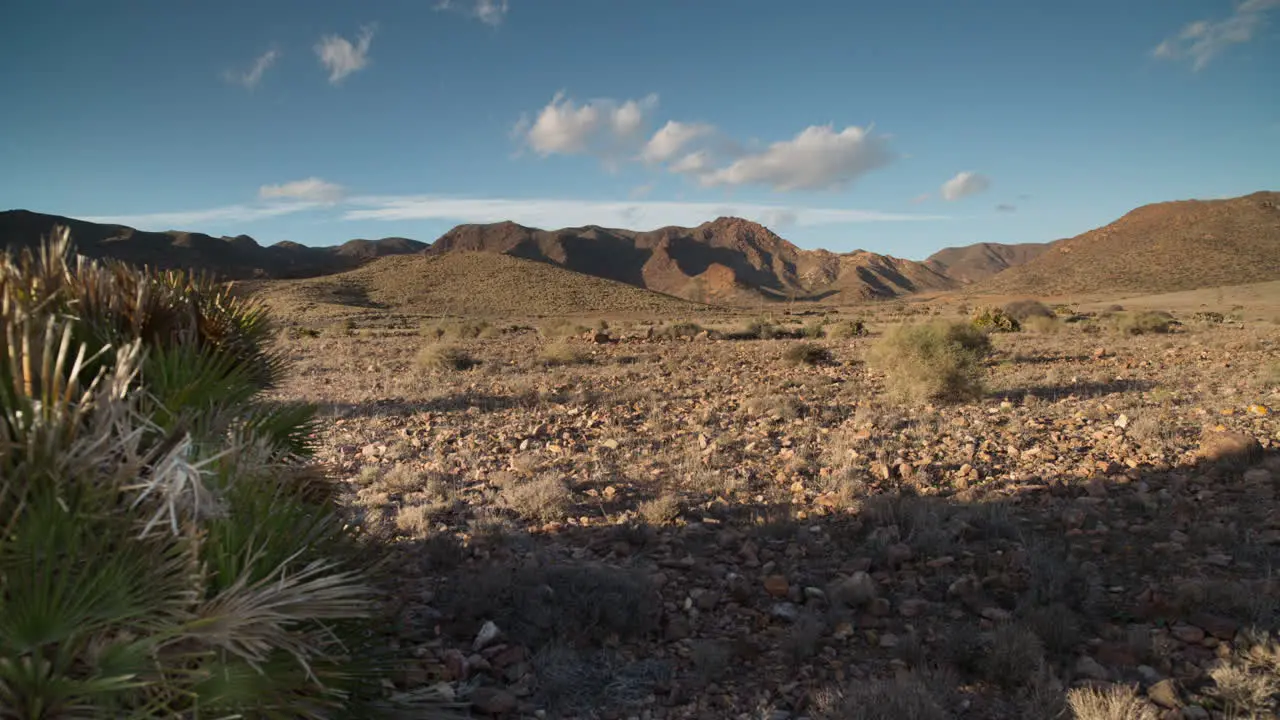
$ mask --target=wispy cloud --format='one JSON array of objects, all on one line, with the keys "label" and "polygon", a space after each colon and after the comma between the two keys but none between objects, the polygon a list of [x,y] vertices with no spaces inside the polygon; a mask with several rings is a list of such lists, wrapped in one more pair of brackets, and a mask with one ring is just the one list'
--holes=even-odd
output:
[{"label": "wispy cloud", "polygon": [[1153,49],[1152,53],[1156,58],[1168,59],[1191,58],[1193,70],[1201,70],[1214,58],[1231,46],[1250,42],[1267,21],[1267,14],[1280,7],[1280,0],[1245,0],[1236,5],[1232,13],[1227,17],[1215,20],[1199,20],[1188,24],[1178,33],[1165,39]]},{"label": "wispy cloud", "polygon": [[246,70],[238,72],[228,71],[223,74],[224,81],[238,85],[250,90],[255,89],[261,81],[264,74],[280,57],[281,53],[277,50],[271,49],[255,59],[252,65]]},{"label": "wispy cloud", "polygon": [[495,27],[503,22],[509,9],[509,0],[441,0],[435,6],[435,10],[451,10],[460,11],[474,18],[487,25]]},{"label": "wispy cloud", "polygon": [[323,204],[333,204],[341,200],[345,194],[344,188],[340,185],[328,182],[316,177],[310,177],[305,179],[280,184],[260,186],[258,194],[259,198],[266,200],[288,199]]},{"label": "wispy cloud", "polygon": [[579,104],[560,91],[531,121],[526,114],[517,123],[512,133],[535,152],[544,157],[555,154],[574,155],[591,155],[613,162],[633,153],[642,144],[649,113],[658,105],[657,94],[621,102],[607,98],[592,100]]},{"label": "wispy cloud", "polygon": [[145,230],[161,231],[173,229],[205,230],[212,226],[222,226],[245,223],[301,212],[319,207],[317,202],[289,202],[259,205],[239,204],[207,209],[110,216],[88,216],[81,218],[90,222],[125,225]]},{"label": "wispy cloud", "polygon": [[946,217],[850,209],[740,203],[644,201],[603,201],[550,199],[470,198],[430,195],[412,196],[370,196],[349,198],[348,203],[354,207],[343,214],[345,220],[440,220],[483,223],[509,220],[534,227],[555,228],[588,225],[650,229],[671,225],[693,226],[720,216],[737,216],[777,226],[790,224],[802,226],[875,222],[895,222],[941,220]]},{"label": "wispy cloud", "polygon": [[1007,203],[1003,203],[996,205],[995,210],[1002,213],[1010,213],[1014,212],[1018,209],[1015,205]]},{"label": "wispy cloud", "polygon": [[716,130],[714,126],[703,123],[684,123],[672,120],[668,122],[654,134],[646,144],[640,155],[641,160],[650,163],[660,163],[670,161],[691,143],[714,134]]},{"label": "wispy cloud", "polygon": [[338,35],[326,35],[313,47],[321,63],[329,71],[329,82],[335,85],[339,84],[348,76],[367,67],[370,61],[368,55],[376,27],[373,23],[361,28],[354,43]]},{"label": "wispy cloud", "polygon": [[991,186],[991,181],[985,176],[972,171],[962,171],[941,185],[941,196],[948,201],[954,201],[986,191]]}]

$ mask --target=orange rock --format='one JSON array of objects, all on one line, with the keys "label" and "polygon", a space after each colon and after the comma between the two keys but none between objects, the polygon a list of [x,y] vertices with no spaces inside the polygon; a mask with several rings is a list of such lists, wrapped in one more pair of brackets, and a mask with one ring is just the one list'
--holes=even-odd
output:
[{"label": "orange rock", "polygon": [[788,594],[789,588],[789,583],[786,577],[781,575],[772,575],[767,577],[764,582],[764,588],[771,596],[778,597],[784,597]]}]

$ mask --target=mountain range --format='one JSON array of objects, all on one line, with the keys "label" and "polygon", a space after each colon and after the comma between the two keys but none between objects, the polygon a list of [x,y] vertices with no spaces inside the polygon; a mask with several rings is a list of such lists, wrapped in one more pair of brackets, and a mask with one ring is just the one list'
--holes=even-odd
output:
[{"label": "mountain range", "polygon": [[510,256],[701,303],[738,305],[785,299],[820,300],[837,303],[959,289],[970,293],[1039,296],[1112,291],[1155,292],[1280,279],[1280,192],[1260,192],[1232,199],[1175,201],[1139,207],[1107,226],[1055,242],[1012,244],[984,243],[943,249],[921,262],[860,250],[844,253],[801,249],[758,223],[725,216],[692,228],[666,227],[646,232],[590,226],[545,231],[509,222],[458,225],[430,244],[399,237],[351,241],[335,247],[311,247],[287,241],[264,247],[248,236],[220,237],[181,231],[153,232],[21,210],[0,212],[0,237],[8,248],[34,246],[57,225],[67,225],[79,252],[92,257],[108,257],[159,268],[199,268],[230,279],[297,279],[345,273],[387,256],[415,254],[430,258],[479,253]]}]

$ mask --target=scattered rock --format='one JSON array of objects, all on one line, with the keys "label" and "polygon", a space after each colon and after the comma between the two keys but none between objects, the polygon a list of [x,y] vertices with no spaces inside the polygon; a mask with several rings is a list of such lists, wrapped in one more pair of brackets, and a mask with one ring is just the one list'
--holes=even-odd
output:
[{"label": "scattered rock", "polygon": [[789,582],[785,576],[779,575],[770,575],[764,579],[764,587],[767,593],[774,597],[786,597],[790,588]]},{"label": "scattered rock", "polygon": [[787,623],[794,623],[799,619],[800,613],[800,609],[794,604],[789,602],[775,603],[770,610],[770,615]]},{"label": "scattered rock", "polygon": [[500,637],[501,631],[496,624],[491,621],[486,621],[482,626],[472,644],[473,651],[479,651],[490,645]]},{"label": "scattered rock", "polygon": [[1075,666],[1075,672],[1079,675],[1086,678],[1097,680],[1106,680],[1110,677],[1108,671],[1099,663],[1091,657],[1086,655],[1079,658]]},{"label": "scattered rock", "polygon": [[511,693],[503,689],[488,687],[479,687],[472,692],[470,699],[473,708],[481,713],[492,716],[506,715],[515,711],[519,702],[517,697]]},{"label": "scattered rock", "polygon": [[1169,679],[1164,679],[1152,685],[1147,691],[1148,698],[1161,707],[1168,709],[1175,709],[1181,707],[1182,703],[1176,687],[1173,681]]},{"label": "scattered rock", "polygon": [[1258,441],[1252,436],[1242,432],[1223,430],[1209,430],[1202,435],[1197,454],[1206,461],[1215,462],[1227,461],[1241,463],[1253,462],[1261,455],[1262,449]]}]

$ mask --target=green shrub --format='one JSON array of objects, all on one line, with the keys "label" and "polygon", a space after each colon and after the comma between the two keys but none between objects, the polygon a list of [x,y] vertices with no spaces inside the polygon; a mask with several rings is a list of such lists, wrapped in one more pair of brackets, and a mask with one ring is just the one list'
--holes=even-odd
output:
[{"label": "green shrub", "polygon": [[971,318],[971,323],[978,329],[989,332],[1017,332],[1021,330],[1021,324],[1017,319],[1007,313],[1002,309],[988,306],[979,308]]},{"label": "green shrub", "polygon": [[1125,312],[1114,317],[1115,329],[1120,333],[1129,335],[1156,334],[1162,334],[1172,332],[1173,328],[1179,324],[1170,313],[1163,311],[1147,311]]},{"label": "green shrub", "polygon": [[334,491],[311,463],[312,408],[269,401],[262,392],[280,380],[285,365],[269,344],[271,328],[263,305],[240,298],[210,280],[177,272],[158,274],[72,256],[64,228],[38,252],[0,258],[0,608],[0,706],[5,717],[326,717],[346,711],[382,692],[376,683],[388,670],[370,666],[373,596],[357,564],[355,541],[333,508]]},{"label": "green shrub", "polygon": [[992,349],[987,335],[968,323],[936,322],[901,325],[894,328],[872,346],[868,359],[872,366],[885,373],[890,392],[905,399],[914,400],[959,401],[978,397],[982,394],[981,361]]},{"label": "green shrub", "polygon": [[849,320],[836,323],[828,326],[826,333],[827,338],[836,340],[849,339],[856,337],[861,337],[867,335],[867,330],[864,324],[861,320]]},{"label": "green shrub", "polygon": [[434,371],[464,371],[476,366],[479,362],[461,347],[449,345],[447,346],[428,346],[421,349],[416,358],[417,365],[421,370]]},{"label": "green shrub", "polygon": [[1026,299],[1012,302],[1005,305],[1003,309],[1004,313],[1020,323],[1024,323],[1031,318],[1035,317],[1050,318],[1055,318],[1055,312],[1045,304],[1033,299]]},{"label": "green shrub", "polygon": [[810,365],[834,364],[834,358],[829,349],[814,343],[802,342],[790,345],[784,353],[783,357],[789,363],[795,365],[805,364]]}]

